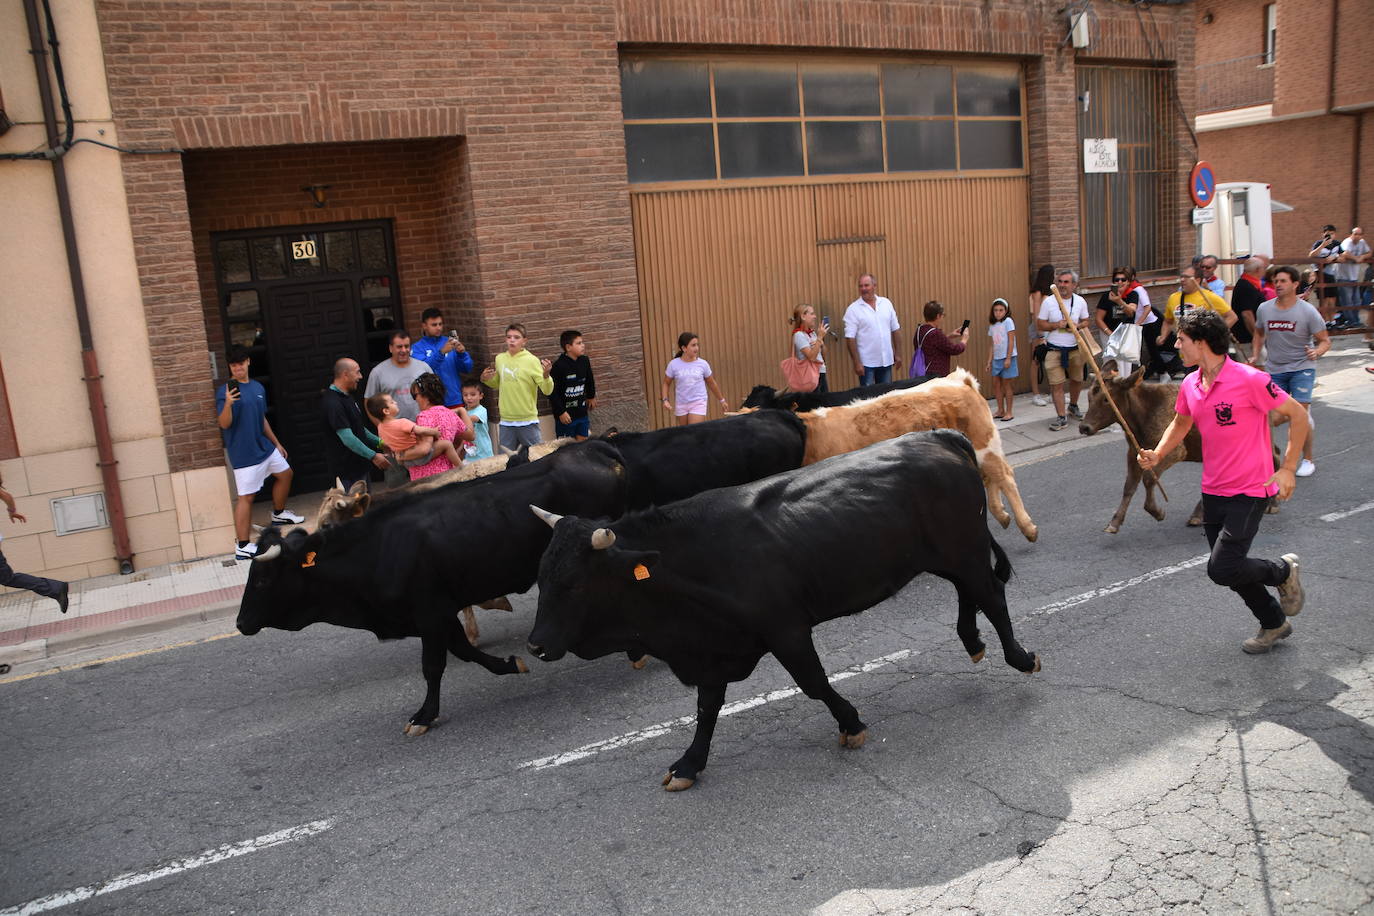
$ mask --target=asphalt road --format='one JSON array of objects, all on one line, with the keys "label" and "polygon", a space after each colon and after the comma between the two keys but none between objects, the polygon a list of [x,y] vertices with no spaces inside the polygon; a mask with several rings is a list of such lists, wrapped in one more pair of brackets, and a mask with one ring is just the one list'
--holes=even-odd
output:
[{"label": "asphalt road", "polygon": [[[1179,465],[1166,475],[1169,518],[1157,524],[1135,505],[1119,536],[1101,533],[1119,496],[1124,448],[1119,437],[1037,452],[1016,473],[1041,541],[997,530],[1016,570],[1007,592],[1020,641],[1043,657],[1044,672],[1026,677],[1003,664],[992,640],[987,661],[971,666],[955,637],[953,588],[928,576],[862,616],[827,623],[815,633],[822,658],[871,730],[862,750],[841,750],[825,707],[800,695],[771,658],[727,699],[757,700],[720,721],[709,768],[690,792],[665,794],[658,779],[688,743],[695,696],[657,662],[637,673],[620,657],[531,664],[531,674],[498,678],[452,659],[444,685],[442,726],[416,740],[400,732],[423,695],[418,642],[385,643],[333,627],[225,638],[1,686],[0,907],[75,913],[675,913],[1137,912],[1171,905],[1192,911],[1348,913],[1374,908],[1374,628],[1370,625],[1374,491],[1368,481],[1374,386],[1357,367],[1348,385],[1326,390],[1316,409],[1320,471],[1259,532],[1255,553],[1300,552],[1308,598],[1293,637],[1267,656],[1244,656],[1239,645],[1255,628],[1240,600],[1205,579],[1203,534],[1182,524],[1197,495],[1199,467]],[[524,653],[534,595],[519,596],[514,614],[484,613],[482,646],[494,654]]]}]

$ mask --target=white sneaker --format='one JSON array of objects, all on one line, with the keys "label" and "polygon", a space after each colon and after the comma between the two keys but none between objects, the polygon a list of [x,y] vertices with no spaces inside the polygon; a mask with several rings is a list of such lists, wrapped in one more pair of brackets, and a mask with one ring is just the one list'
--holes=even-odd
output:
[{"label": "white sneaker", "polygon": [[294,524],[299,524],[304,522],[304,517],[294,513],[288,509],[284,509],[280,511],[273,511],[271,515],[271,523],[275,525]]},{"label": "white sneaker", "polygon": [[1037,406],[1046,406],[1050,403],[1048,397],[1044,395],[1035,395],[1032,399],[1032,403]]},{"label": "white sneaker", "polygon": [[257,551],[257,545],[251,541],[242,546],[236,546],[235,555],[236,559],[253,559]]},{"label": "white sneaker", "polygon": [[1314,463],[1304,457],[1301,461],[1296,471],[1296,476],[1301,477],[1309,477],[1313,475],[1316,469]]}]

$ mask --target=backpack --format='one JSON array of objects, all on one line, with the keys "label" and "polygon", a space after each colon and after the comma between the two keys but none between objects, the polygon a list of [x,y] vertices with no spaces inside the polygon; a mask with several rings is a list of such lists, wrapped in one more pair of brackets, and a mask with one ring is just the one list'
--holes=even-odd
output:
[{"label": "backpack", "polygon": [[925,376],[927,373],[927,362],[923,347],[924,340],[929,336],[930,330],[934,329],[932,326],[923,337],[918,332],[915,350],[909,368],[909,377]]}]

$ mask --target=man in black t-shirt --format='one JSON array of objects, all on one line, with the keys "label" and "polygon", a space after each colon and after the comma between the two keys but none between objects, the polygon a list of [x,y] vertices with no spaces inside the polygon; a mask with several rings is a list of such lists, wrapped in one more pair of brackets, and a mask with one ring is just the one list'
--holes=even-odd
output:
[{"label": "man in black t-shirt", "polygon": [[322,400],[322,417],[325,427],[325,448],[327,465],[330,474],[337,478],[347,491],[357,480],[368,480],[372,465],[385,470],[390,462],[380,451],[382,445],[377,435],[366,427],[354,393],[362,376],[359,365],[352,358],[344,357],[335,362],[333,383],[325,390]]},{"label": "man in black t-shirt", "polygon": [[1253,337],[1258,308],[1265,300],[1263,281],[1265,266],[1264,259],[1252,257],[1245,261],[1241,273],[1234,286],[1230,304],[1238,319],[1230,330],[1240,347],[1242,357],[1248,362],[1254,354],[1248,353]]},{"label": "man in black t-shirt", "polygon": [[1337,294],[1337,288],[1331,284],[1337,282],[1333,268],[1341,252],[1341,239],[1337,236],[1335,225],[1327,224],[1323,229],[1323,234],[1313,245],[1310,253],[1315,267],[1319,272],[1320,288],[1319,310],[1329,327],[1335,318]]}]

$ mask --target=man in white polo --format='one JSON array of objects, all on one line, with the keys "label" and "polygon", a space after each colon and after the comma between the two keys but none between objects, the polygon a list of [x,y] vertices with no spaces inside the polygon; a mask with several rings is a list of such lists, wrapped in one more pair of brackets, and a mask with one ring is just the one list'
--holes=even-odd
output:
[{"label": "man in white polo", "polygon": [[846,341],[860,385],[865,386],[889,382],[899,345],[898,336],[900,325],[890,300],[876,294],[876,278],[870,274],[864,274],[857,279],[861,296],[849,305],[843,318]]}]

